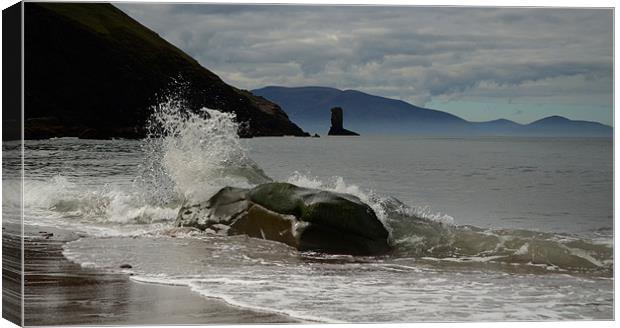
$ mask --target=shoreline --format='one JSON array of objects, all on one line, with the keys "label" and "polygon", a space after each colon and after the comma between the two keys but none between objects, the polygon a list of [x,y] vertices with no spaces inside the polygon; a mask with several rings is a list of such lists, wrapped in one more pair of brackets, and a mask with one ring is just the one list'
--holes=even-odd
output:
[{"label": "shoreline", "polygon": [[[24,325],[32,326],[49,325],[88,325],[185,324],[257,324],[294,323],[299,321],[287,316],[271,313],[254,311],[230,305],[219,299],[204,297],[192,291],[188,287],[145,283],[133,281],[126,273],[110,273],[95,269],[85,268],[68,260],[62,255],[63,245],[80,237],[72,232],[56,228],[24,225],[25,290],[24,307]],[[5,243],[4,252],[20,252],[15,246],[20,243]],[[14,238],[3,232],[4,241]]]}]

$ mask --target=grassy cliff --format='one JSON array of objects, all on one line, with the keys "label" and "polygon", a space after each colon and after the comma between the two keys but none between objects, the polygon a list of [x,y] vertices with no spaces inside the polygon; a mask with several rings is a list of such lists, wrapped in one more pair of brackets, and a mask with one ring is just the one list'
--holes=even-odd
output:
[{"label": "grassy cliff", "polygon": [[179,78],[189,86],[184,91],[184,96],[192,110],[205,107],[236,113],[239,121],[248,123],[249,129],[244,132],[244,136],[304,135],[303,131],[289,119],[279,106],[253,94],[227,85],[216,75],[200,65],[197,61],[112,5],[100,3],[26,3],[24,17],[25,31],[25,133],[27,139],[33,139],[66,136],[78,136],[90,138],[109,138],[114,137],[137,138],[144,136],[143,124],[150,114],[149,109]]}]

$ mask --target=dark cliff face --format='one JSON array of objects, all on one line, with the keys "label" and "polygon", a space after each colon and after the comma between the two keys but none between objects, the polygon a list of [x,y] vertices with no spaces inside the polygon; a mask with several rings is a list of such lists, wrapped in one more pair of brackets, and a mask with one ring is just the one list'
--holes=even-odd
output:
[{"label": "dark cliff face", "polygon": [[359,134],[349,130],[343,128],[343,109],[340,107],[335,107],[331,109],[331,126],[328,135],[358,136]]},{"label": "dark cliff face", "polygon": [[139,138],[144,136],[143,124],[150,114],[150,107],[180,78],[185,86],[183,95],[191,109],[206,107],[236,114],[239,122],[247,122],[248,128],[243,132],[245,136],[255,136],[306,135],[298,126],[291,122],[279,106],[263,98],[228,85],[192,58],[110,4],[92,3],[26,3],[24,16],[25,32],[25,134],[27,139],[34,139],[65,136],[78,136],[101,139],[114,137]]}]

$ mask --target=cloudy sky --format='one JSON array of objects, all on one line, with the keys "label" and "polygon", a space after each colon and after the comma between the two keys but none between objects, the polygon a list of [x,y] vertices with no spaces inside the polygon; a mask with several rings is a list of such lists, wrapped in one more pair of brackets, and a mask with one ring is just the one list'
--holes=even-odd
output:
[{"label": "cloudy sky", "polygon": [[363,6],[291,6],[127,3],[116,5],[130,15],[194,57],[204,66],[217,74],[230,84],[247,90],[271,85],[290,86],[328,86],[343,89],[353,89],[382,96],[399,99],[421,106],[443,110],[473,121],[480,121],[503,118],[525,123],[550,115],[562,115],[570,118],[596,121],[611,125],[613,120],[613,17],[610,9],[507,8],[389,7]]}]

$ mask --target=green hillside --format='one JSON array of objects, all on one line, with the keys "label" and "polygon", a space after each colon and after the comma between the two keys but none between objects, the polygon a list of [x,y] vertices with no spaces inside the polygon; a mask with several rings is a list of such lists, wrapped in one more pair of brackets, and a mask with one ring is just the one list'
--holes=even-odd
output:
[{"label": "green hillside", "polygon": [[158,101],[158,97],[175,88],[175,80],[182,80],[188,87],[183,90],[183,95],[192,109],[206,107],[236,113],[239,121],[248,122],[249,128],[243,136],[305,135],[276,104],[226,84],[216,75],[200,65],[197,61],[112,5],[100,3],[25,3],[25,116],[26,138],[33,139],[66,136],[78,136],[92,138],[109,138],[114,137],[139,138],[144,135],[143,124],[150,114],[149,108]]}]

